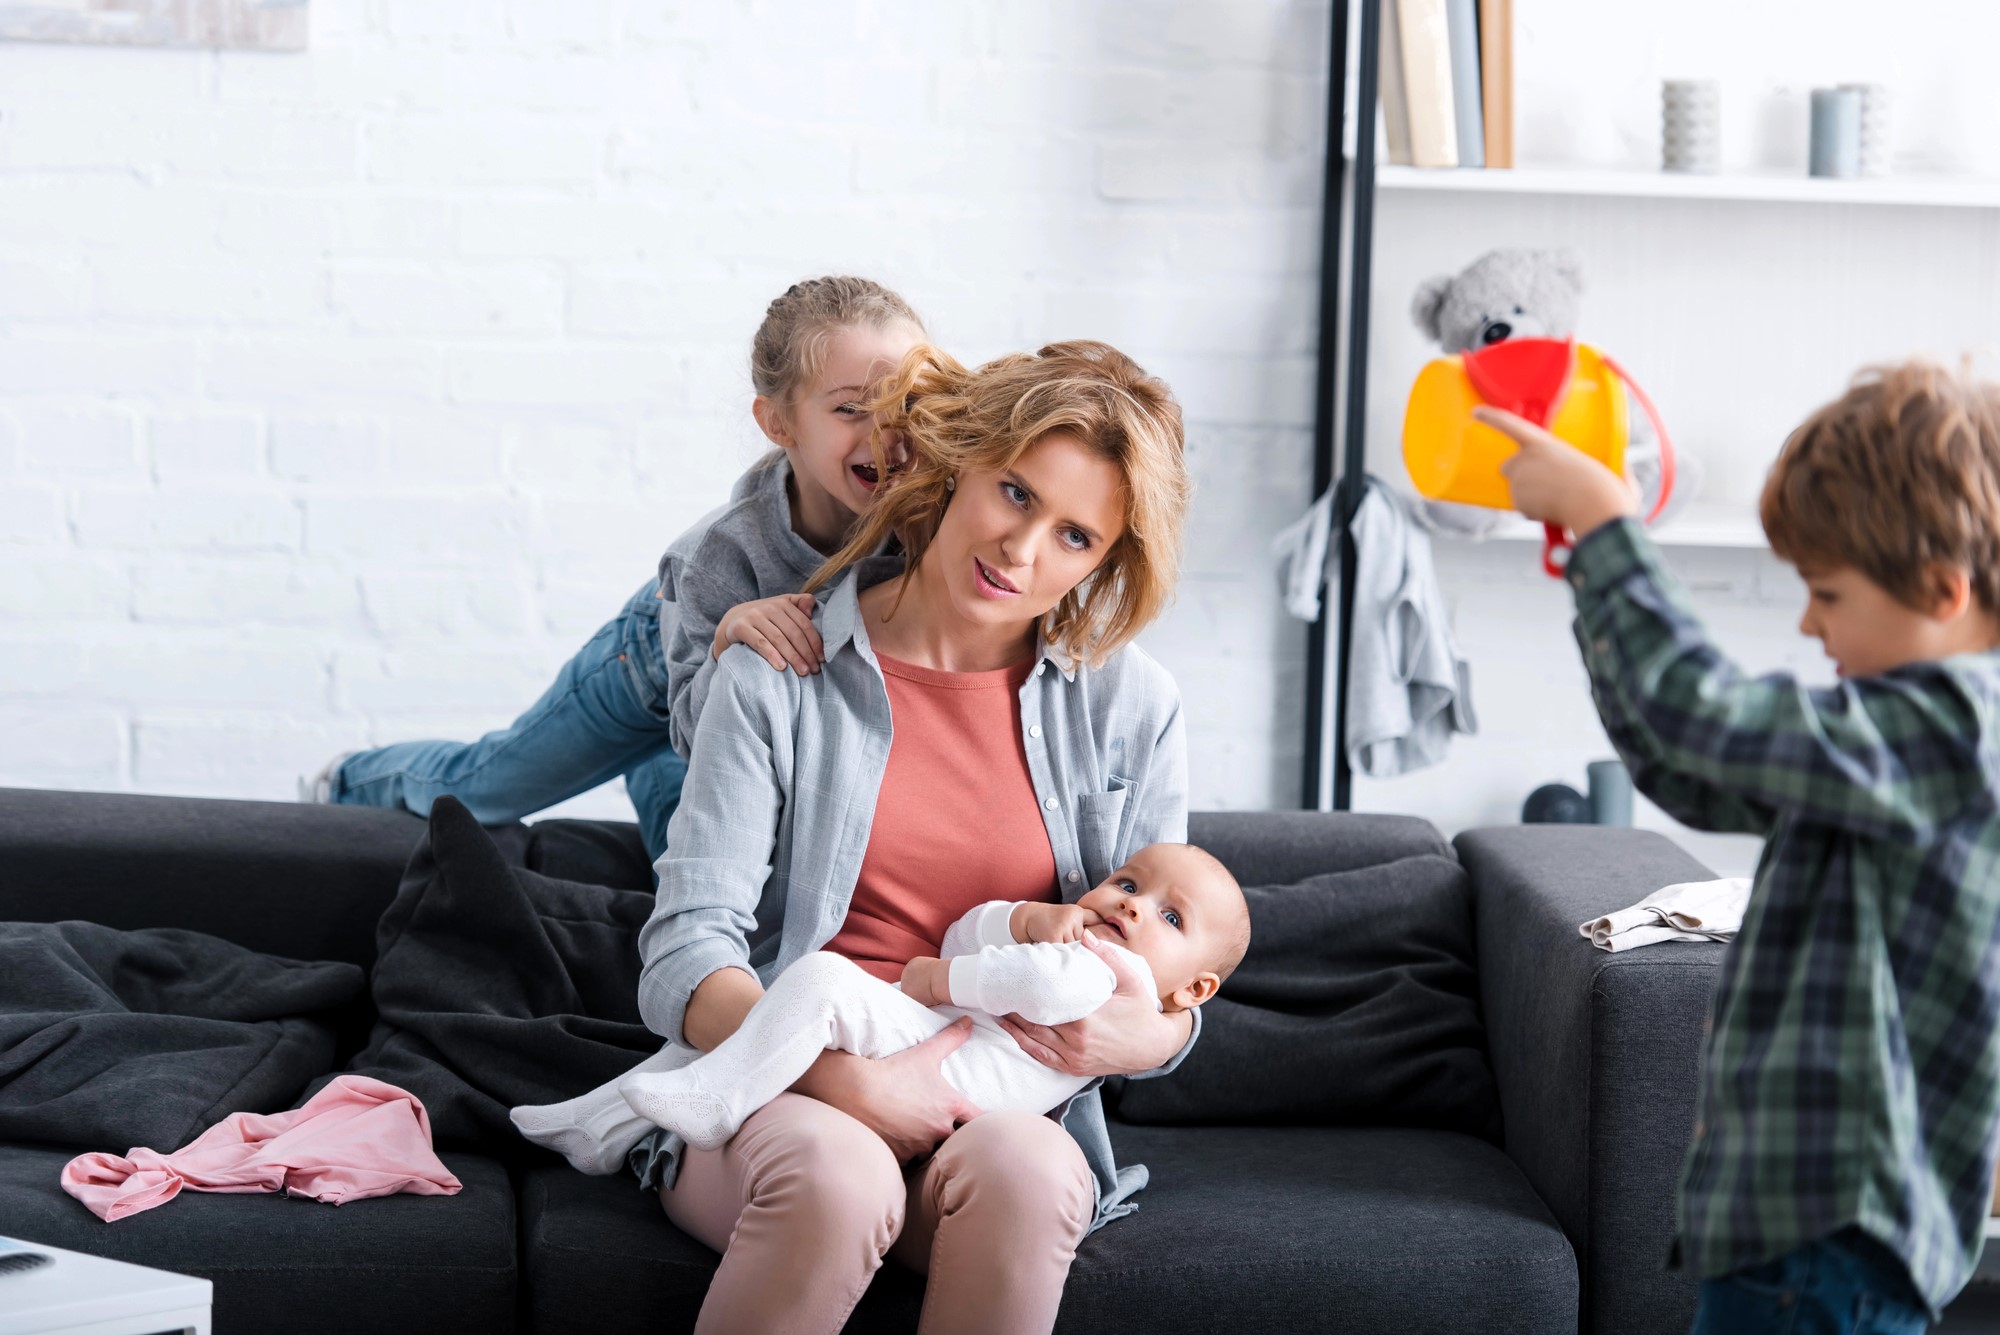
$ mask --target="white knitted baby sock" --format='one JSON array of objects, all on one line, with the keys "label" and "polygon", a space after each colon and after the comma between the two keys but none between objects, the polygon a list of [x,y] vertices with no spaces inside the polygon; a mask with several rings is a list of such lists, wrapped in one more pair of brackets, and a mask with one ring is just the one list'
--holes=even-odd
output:
[{"label": "white knitted baby sock", "polygon": [[727,1143],[748,1117],[790,1087],[829,1046],[852,1046],[859,1036],[840,1022],[866,1007],[871,988],[928,1018],[928,1013],[842,957],[818,951],[790,965],[751,1009],[738,1029],[717,1047],[681,1069],[628,1075],[618,1086],[631,1110],[654,1124],[677,1133],[698,1149],[715,1149]]},{"label": "white knitted baby sock", "polygon": [[810,1067],[827,1045],[825,1018],[793,1010],[781,1020],[783,989],[773,989],[780,1006],[760,1002],[738,1031],[714,1050],[682,1069],[628,1075],[618,1085],[628,1109],[648,1122],[681,1135],[693,1147],[710,1151],[727,1144],[748,1117],[780,1094]]},{"label": "white knitted baby sock", "polygon": [[699,1054],[668,1045],[626,1074],[575,1098],[549,1105],[526,1105],[510,1109],[510,1120],[527,1140],[561,1154],[576,1170],[589,1175],[611,1175],[620,1171],[631,1148],[654,1129],[654,1124],[636,1114],[620,1094],[620,1082],[640,1073],[670,1071]]}]

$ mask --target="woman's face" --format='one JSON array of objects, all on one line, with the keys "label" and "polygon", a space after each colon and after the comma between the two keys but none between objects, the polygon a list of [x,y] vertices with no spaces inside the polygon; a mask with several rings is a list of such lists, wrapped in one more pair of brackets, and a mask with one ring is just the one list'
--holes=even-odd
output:
[{"label": "woman's face", "polygon": [[1122,473],[1113,463],[1090,452],[1075,435],[1055,431],[1031,445],[1008,470],[962,472],[923,561],[942,581],[953,608],[966,620],[985,627],[1035,623],[1098,567],[1125,530],[1125,497]]}]

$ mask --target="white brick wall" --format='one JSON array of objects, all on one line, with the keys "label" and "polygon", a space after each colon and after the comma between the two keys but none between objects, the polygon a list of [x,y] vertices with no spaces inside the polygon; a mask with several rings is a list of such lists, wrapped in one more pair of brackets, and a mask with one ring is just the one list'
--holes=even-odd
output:
[{"label": "white brick wall", "polygon": [[[285,56],[0,45],[0,783],[275,797],[337,749],[422,735],[471,735],[508,719],[649,571],[665,542],[716,502],[757,449],[743,358],[764,304],[795,277],[841,269],[873,274],[906,292],[959,354],[977,359],[1062,336],[1107,336],[1171,379],[1187,407],[1199,492],[1180,604],[1147,638],[1187,695],[1197,807],[1286,805],[1296,801],[1303,631],[1279,616],[1261,545],[1306,499],[1326,9],[1324,0],[678,3],[667,0],[314,0],[312,50]],[[572,809],[618,812],[612,792]]]}]

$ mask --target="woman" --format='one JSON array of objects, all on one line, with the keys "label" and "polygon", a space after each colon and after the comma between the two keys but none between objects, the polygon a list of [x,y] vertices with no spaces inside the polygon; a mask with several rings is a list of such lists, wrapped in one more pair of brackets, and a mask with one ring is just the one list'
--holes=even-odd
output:
[{"label": "woman", "polygon": [[[659,907],[641,935],[640,1009],[655,1032],[705,1051],[733,1032],[771,977],[812,950],[831,949],[892,980],[912,956],[935,953],[946,924],[979,901],[1076,898],[1143,844],[1185,839],[1185,752],[1177,693],[1168,675],[1129,642],[1171,595],[1187,495],[1180,412],[1163,384],[1102,343],[1065,343],[968,371],[932,348],[914,350],[874,405],[881,431],[900,433],[913,461],[813,584],[832,588],[818,617],[824,666],[812,676],[777,671],[740,645],[725,652],[697,729],[689,777],[660,862]],[[689,1151],[662,1135],[662,1201],[672,1221],[725,1256],[702,1309],[702,1331],[839,1330],[885,1253],[929,1275],[924,1331],[1050,1329],[1075,1246],[1094,1225],[1128,1211],[1144,1170],[1115,1168],[1095,1085],[1049,1118],[1013,1113],[983,1116],[941,1079],[938,1064],[965,1036],[968,1020],[921,1046],[880,1061],[829,1050],[795,1087],[752,1117],[721,1151]],[[1059,1029],[1009,1023],[1027,1051],[1081,1075],[1160,1074],[1176,1065],[1199,1029],[1191,1015],[1162,1016],[1138,978],[1122,975],[1118,996],[1092,1016]],[[863,559],[896,535],[904,560]]]}]

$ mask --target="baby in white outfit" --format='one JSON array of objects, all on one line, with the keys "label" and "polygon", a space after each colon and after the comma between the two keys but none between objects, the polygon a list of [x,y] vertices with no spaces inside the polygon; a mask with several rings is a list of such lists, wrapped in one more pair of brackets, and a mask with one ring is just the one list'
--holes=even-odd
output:
[{"label": "baby in white outfit", "polygon": [[782,973],[730,1037],[706,1055],[673,1044],[620,1080],[564,1104],[515,1109],[512,1118],[528,1139],[556,1150],[585,1172],[615,1172],[630,1145],[654,1125],[676,1132],[697,1149],[725,1145],[749,1116],[792,1085],[830,1047],[877,1059],[913,1047],[968,1013],[975,1024],[969,1039],[942,1062],[942,1077],[983,1111],[1055,1109],[1090,1081],[1046,1066],[1024,1051],[994,1017],[1011,1014],[1041,1025],[1063,1024],[1091,1013],[1112,997],[1118,979],[1109,965],[1082,942],[1086,934],[1124,955],[1165,1010],[1189,1009],[1206,1001],[1241,960],[1249,940],[1249,914],[1240,887],[1217,859],[1189,844],[1156,844],[1141,850],[1075,904],[992,902],[971,910],[948,929],[939,956],[909,960],[900,987],[876,978],[842,956],[822,951],[801,958]]}]

